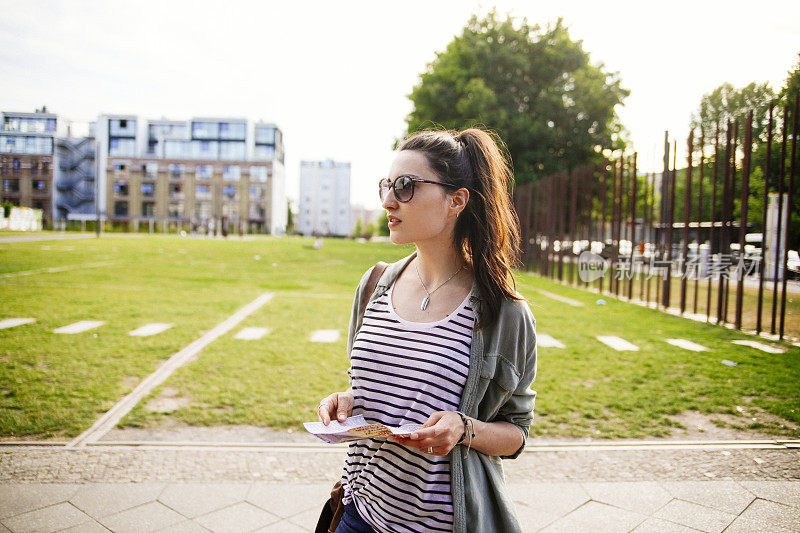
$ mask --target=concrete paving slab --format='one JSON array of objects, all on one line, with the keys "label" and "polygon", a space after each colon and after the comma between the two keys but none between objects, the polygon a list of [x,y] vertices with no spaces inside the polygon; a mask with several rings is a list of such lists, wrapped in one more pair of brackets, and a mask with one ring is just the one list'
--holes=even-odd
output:
[{"label": "concrete paving slab", "polygon": [[244,500],[249,490],[249,485],[238,483],[185,483],[180,484],[168,484],[157,500],[165,505],[189,518],[194,518],[222,508]]},{"label": "concrete paving slab", "polygon": [[59,529],[58,532],[61,533],[108,533],[108,529],[97,522],[93,520],[92,521],[83,523],[63,530]]},{"label": "concrete paving slab", "polygon": [[514,503],[517,516],[524,532],[537,532],[552,523],[559,519],[562,515],[547,512],[532,508],[528,503],[515,500]]},{"label": "concrete paving slab", "polygon": [[565,348],[565,345],[551,336],[546,334],[537,333],[536,338],[536,342],[538,347],[544,347]]},{"label": "concrete paving slab", "polygon": [[707,532],[712,533],[720,533],[729,525],[733,522],[737,515],[721,511],[708,507],[677,499],[673,500],[653,515],[655,518],[659,518]]},{"label": "concrete paving slab", "polygon": [[314,531],[321,511],[321,506],[317,509],[310,509],[294,516],[289,519],[289,522],[302,528],[308,531]]},{"label": "concrete paving slab", "polygon": [[666,342],[677,347],[692,351],[707,351],[708,349],[706,347],[693,342],[686,339],[665,339]]},{"label": "concrete paving slab", "polygon": [[33,318],[10,318],[8,319],[0,320],[0,329],[5,329],[29,323],[35,322],[37,320]]},{"label": "concrete paving slab", "polygon": [[58,504],[25,513],[4,519],[3,522],[8,528],[15,532],[48,532],[55,531],[80,524],[85,522],[89,522],[93,519],[67,502],[63,502]]},{"label": "concrete paving slab", "polygon": [[244,340],[256,340],[260,339],[270,332],[268,328],[246,327],[237,333],[234,337],[235,339]]},{"label": "concrete paving slab", "polygon": [[105,323],[104,321],[79,321],[72,324],[65,326],[57,328],[53,331],[54,333],[65,334],[75,334],[87,331],[91,329],[97,328]]},{"label": "concrete paving slab", "polygon": [[48,484],[34,483],[30,484],[12,483],[0,484],[0,520],[10,517],[67,501],[83,485],[77,484]]},{"label": "concrete paving slab", "polygon": [[68,501],[77,508],[96,518],[118,513],[156,500],[165,487],[165,483],[99,483],[95,484],[88,484],[80,488]]},{"label": "concrete paving slab", "polygon": [[199,524],[216,533],[238,533],[246,531],[250,531],[280,521],[280,517],[268,512],[247,502],[239,502],[233,505],[196,518],[196,520]]},{"label": "concrete paving slab", "polygon": [[656,482],[589,482],[580,484],[589,494],[593,500],[649,516],[667,504],[674,497]]},{"label": "concrete paving slab", "polygon": [[543,533],[570,533],[588,531],[595,533],[617,533],[630,531],[648,518],[647,516],[594,501],[590,501],[584,505],[539,531]]},{"label": "concrete paving slab", "polygon": [[537,289],[536,292],[554,300],[562,302],[574,307],[581,307],[584,305],[582,302],[566,297],[548,291]]},{"label": "concrete paving slab", "polygon": [[163,529],[158,530],[158,533],[208,533],[210,530],[202,526],[193,520],[186,520],[186,521],[175,524]]},{"label": "concrete paving slab", "polygon": [[266,526],[255,531],[254,533],[305,533],[312,530],[301,527],[283,519],[282,521]]},{"label": "concrete paving slab", "polygon": [[650,517],[641,524],[631,531],[631,533],[697,533],[698,530],[656,518]]},{"label": "concrete paving slab", "polygon": [[150,323],[145,325],[130,332],[129,333],[130,336],[150,336],[161,333],[172,327],[174,325],[167,323]]},{"label": "concrete paving slab", "polygon": [[588,493],[580,484],[566,482],[560,483],[537,482],[533,483],[508,483],[507,487],[512,500],[517,503],[524,503],[530,510],[547,513],[559,516],[563,516],[590,501],[591,497]]},{"label": "concrete paving slab", "polygon": [[741,486],[753,493],[756,497],[800,508],[800,483],[785,481],[778,481],[744,480],[739,482]]},{"label": "concrete paving slab", "polygon": [[615,336],[597,336],[596,338],[601,342],[605,344],[618,351],[639,351],[639,347],[619,337]]},{"label": "concrete paving slab", "polygon": [[800,509],[793,507],[761,499],[757,499],[740,515],[734,521],[724,533],[741,533],[759,531],[774,533],[779,532],[800,531]]},{"label": "concrete paving slab", "polygon": [[733,340],[732,343],[739,345],[747,346],[758,349],[765,352],[775,354],[780,354],[785,353],[785,349],[773,346],[755,341],[749,340]]},{"label": "concrete paving slab", "polygon": [[329,498],[333,483],[321,483],[305,485],[298,484],[293,485],[274,483],[254,483],[246,497],[247,501],[271,513],[283,518],[287,518],[310,509],[320,511],[324,502]]},{"label": "concrete paving slab", "polygon": [[712,481],[667,481],[661,482],[661,486],[675,498],[736,515],[740,514],[749,505],[755,500],[755,496],[737,482],[720,480]]},{"label": "concrete paving slab", "polygon": [[116,514],[101,518],[97,521],[106,527],[117,533],[140,533],[146,531],[154,531],[185,520],[185,517],[164,505],[158,502],[151,502]]},{"label": "concrete paving slab", "polygon": [[313,342],[330,343],[338,341],[340,334],[338,330],[317,330],[312,333],[310,341]]},{"label": "concrete paving slab", "polygon": [[0,524],[0,533],[10,533],[12,532],[1,523]]}]

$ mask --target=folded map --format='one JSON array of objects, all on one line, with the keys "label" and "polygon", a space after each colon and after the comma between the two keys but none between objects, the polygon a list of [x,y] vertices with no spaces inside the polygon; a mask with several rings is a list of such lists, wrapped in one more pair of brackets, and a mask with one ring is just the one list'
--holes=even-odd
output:
[{"label": "folded map", "polygon": [[361,414],[350,417],[342,423],[334,419],[327,426],[320,422],[307,422],[303,424],[306,430],[327,443],[336,443],[347,442],[367,438],[385,438],[394,436],[407,437],[420,428],[421,424],[405,424],[398,427],[388,426],[378,423],[368,423]]}]

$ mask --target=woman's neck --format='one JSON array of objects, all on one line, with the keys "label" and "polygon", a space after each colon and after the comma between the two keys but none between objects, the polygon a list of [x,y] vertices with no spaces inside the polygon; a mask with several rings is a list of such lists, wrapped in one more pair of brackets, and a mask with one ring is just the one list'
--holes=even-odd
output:
[{"label": "woman's neck", "polygon": [[444,248],[440,247],[433,249],[424,247],[417,245],[416,268],[425,286],[431,289],[435,288],[449,280],[452,277],[451,283],[464,276],[464,273],[469,271],[469,265],[467,265],[462,256],[452,248]]}]

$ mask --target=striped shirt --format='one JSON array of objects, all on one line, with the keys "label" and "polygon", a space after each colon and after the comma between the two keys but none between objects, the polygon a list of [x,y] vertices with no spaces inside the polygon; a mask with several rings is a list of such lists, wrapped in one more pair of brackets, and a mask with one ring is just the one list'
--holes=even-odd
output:
[{"label": "striped shirt", "polygon": [[[408,423],[422,424],[436,411],[457,411],[468,374],[474,312],[468,304],[469,294],[448,317],[435,322],[421,323],[407,321],[398,316],[391,305],[393,286],[386,293],[370,303],[365,312],[362,325],[353,342],[350,369],[354,399],[353,415],[362,414],[367,421],[396,426]],[[453,517],[449,457],[433,456],[383,439],[363,439],[350,444],[342,478],[345,491],[344,503],[354,502],[362,518],[379,532],[453,531]]]}]

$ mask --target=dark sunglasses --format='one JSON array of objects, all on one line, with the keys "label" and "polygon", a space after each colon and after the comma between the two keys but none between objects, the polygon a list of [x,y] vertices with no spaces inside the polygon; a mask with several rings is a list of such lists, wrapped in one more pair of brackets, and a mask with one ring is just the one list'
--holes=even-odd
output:
[{"label": "dark sunglasses", "polygon": [[392,188],[396,199],[400,202],[409,202],[413,197],[415,186],[415,182],[436,184],[445,187],[457,189],[461,187],[450,184],[429,180],[407,175],[400,175],[392,183],[386,178],[379,181],[379,195],[382,203],[390,188]]}]

